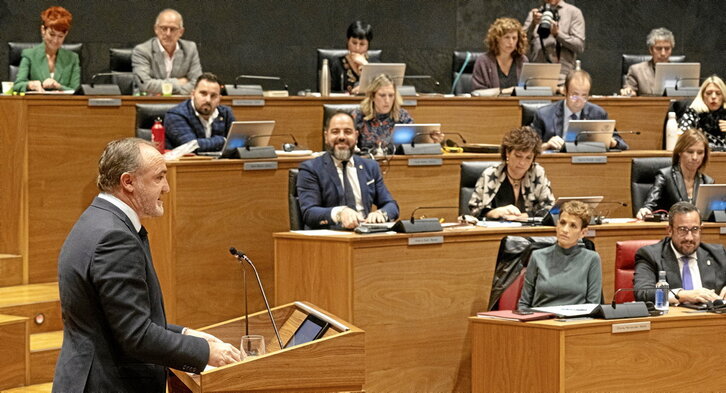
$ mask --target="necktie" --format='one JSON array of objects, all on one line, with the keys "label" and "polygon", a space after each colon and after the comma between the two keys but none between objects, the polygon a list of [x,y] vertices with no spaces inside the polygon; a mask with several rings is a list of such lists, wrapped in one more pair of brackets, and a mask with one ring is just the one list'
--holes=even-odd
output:
[{"label": "necktie", "polygon": [[574,113],[572,115],[571,113],[570,119],[573,120],[578,120],[578,115]]},{"label": "necktie", "polygon": [[691,273],[689,266],[689,257],[685,256],[681,257],[681,259],[683,261],[682,278],[682,288],[685,290],[692,290],[693,288]]},{"label": "necktie", "polygon": [[355,198],[347,173],[347,167],[349,162],[350,161],[346,160],[341,161],[342,167],[343,178],[344,200],[344,205],[349,207],[354,210],[356,210],[356,205]]}]

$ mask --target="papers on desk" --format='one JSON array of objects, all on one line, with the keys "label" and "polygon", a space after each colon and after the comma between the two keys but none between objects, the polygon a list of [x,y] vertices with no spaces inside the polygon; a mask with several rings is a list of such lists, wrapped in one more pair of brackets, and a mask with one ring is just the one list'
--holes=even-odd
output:
[{"label": "papers on desk", "polygon": [[477,226],[496,228],[519,227],[523,226],[521,222],[498,221],[478,221]]},{"label": "papers on desk", "polygon": [[590,315],[593,311],[600,304],[579,304],[577,305],[565,305],[559,306],[539,307],[531,308],[531,310],[535,311],[551,313],[564,317],[574,317]]},{"label": "papers on desk", "polygon": [[497,311],[481,312],[477,313],[477,317],[482,318],[495,319],[506,320],[527,321],[531,321],[547,319],[554,318],[556,315],[552,313],[542,312],[534,312],[527,315],[523,315],[514,313],[514,310],[499,310]]},{"label": "papers on desk", "polygon": [[75,90],[48,90],[41,92],[39,91],[29,90],[25,92],[25,94],[30,95],[40,95],[38,94],[45,95],[73,95],[75,92]]},{"label": "papers on desk", "polygon": [[637,219],[633,218],[605,218],[601,221],[605,224],[619,224],[637,222]]},{"label": "papers on desk", "polygon": [[290,157],[307,156],[312,155],[313,151],[311,150],[295,150],[288,152],[289,151],[279,150],[275,150],[275,154],[276,153],[278,157]]},{"label": "papers on desk", "polygon": [[294,233],[311,236],[346,236],[352,233],[349,231],[340,231],[324,229],[318,230],[301,230],[291,231]]}]

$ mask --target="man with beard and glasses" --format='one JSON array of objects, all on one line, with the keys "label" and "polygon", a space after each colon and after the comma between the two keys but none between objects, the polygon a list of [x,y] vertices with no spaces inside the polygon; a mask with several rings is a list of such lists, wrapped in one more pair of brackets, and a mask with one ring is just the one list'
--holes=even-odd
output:
[{"label": "man with beard and glasses", "polygon": [[[305,161],[300,165],[297,186],[299,203],[306,229],[334,228],[339,229],[353,229],[363,222],[380,223],[397,219],[399,214],[398,205],[385,186],[378,164],[374,161],[357,156],[353,154],[359,134],[355,128],[352,116],[344,112],[339,112],[331,116],[325,129],[326,153],[312,160]],[[377,211],[371,211],[372,205],[377,207]]]},{"label": "man with beard and glasses", "polygon": [[171,149],[196,139],[199,144],[198,152],[221,151],[224,145],[227,133],[235,119],[231,109],[223,105],[219,105],[221,93],[220,83],[216,75],[209,73],[203,73],[197,80],[191,98],[170,109],[166,114],[164,120],[164,125],[166,132],[166,147]]},{"label": "man with beard and glasses", "polygon": [[671,207],[669,214],[668,237],[655,244],[641,248],[636,252],[634,282],[635,296],[638,301],[654,301],[655,293],[654,288],[661,270],[666,271],[666,279],[671,289],[679,296],[677,300],[673,294],[670,295],[670,303],[704,303],[718,299],[723,299],[726,294],[726,250],[722,244],[705,244],[700,242],[701,226],[701,217],[696,207],[689,202],[678,202]]}]

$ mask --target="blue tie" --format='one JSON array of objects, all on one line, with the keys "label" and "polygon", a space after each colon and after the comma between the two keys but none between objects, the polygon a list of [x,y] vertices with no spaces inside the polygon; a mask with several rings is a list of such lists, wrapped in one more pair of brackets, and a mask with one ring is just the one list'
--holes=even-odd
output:
[{"label": "blue tie", "polygon": [[682,288],[685,290],[692,290],[693,286],[690,268],[688,267],[689,261],[689,257],[684,256],[680,258],[683,262],[682,277]]},{"label": "blue tie", "polygon": [[343,172],[343,177],[344,199],[344,205],[349,207],[354,210],[356,210],[356,203],[354,193],[350,182],[347,175],[347,167],[350,161],[346,160],[341,161]]}]

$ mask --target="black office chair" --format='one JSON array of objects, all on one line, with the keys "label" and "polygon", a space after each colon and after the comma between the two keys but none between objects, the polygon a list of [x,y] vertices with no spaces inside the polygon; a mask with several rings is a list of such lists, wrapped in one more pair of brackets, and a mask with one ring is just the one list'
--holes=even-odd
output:
[{"label": "black office chair", "polygon": [[134,92],[134,76],[132,70],[132,62],[131,60],[133,48],[109,48],[110,66],[110,71],[114,74],[113,78],[113,83],[117,85],[123,95],[132,95]]},{"label": "black office chair", "polygon": [[151,141],[151,129],[156,119],[160,118],[163,120],[167,111],[178,104],[136,104],[136,137]]},{"label": "black office chair", "polygon": [[543,106],[550,104],[552,102],[547,100],[531,102],[523,102],[520,104],[521,108],[521,126],[528,126],[532,124],[536,113],[537,109]]},{"label": "black office chair", "polygon": [[[672,159],[669,157],[650,157],[648,158],[633,158],[631,165],[631,203],[633,216],[635,217],[638,211],[642,208],[650,189],[654,182],[657,172],[661,169],[672,165]],[[658,206],[657,209],[669,209],[670,206],[666,207]]]},{"label": "black office chair", "polygon": [[668,111],[666,113],[663,124],[663,139],[662,148],[665,149],[666,145],[666,127],[668,119],[668,112],[675,112],[677,121],[685,114],[685,112],[691,104],[693,100],[692,98],[685,98],[687,99],[676,100],[674,99],[670,100]]},{"label": "black office chair", "polygon": [[[478,57],[484,54],[486,52],[460,51],[454,51],[452,61],[452,85],[456,80],[457,76],[466,62],[466,64],[457,84],[451,87],[455,95],[470,93],[472,90],[472,76],[475,63]],[[467,53],[471,53],[467,62]]]},{"label": "black office chair", "polygon": [[[348,53],[348,49],[323,49],[317,48],[317,70],[320,71],[322,67],[323,59],[328,59],[328,61],[331,77],[331,92],[343,92],[343,78],[344,70],[340,59]],[[368,50],[369,62],[377,63],[381,62],[381,56],[382,50]],[[319,86],[320,78],[319,71],[317,80]]]},{"label": "black office chair", "polygon": [[302,214],[299,205],[297,189],[296,185],[299,169],[295,168],[289,169],[288,182],[288,206],[290,230],[301,230],[305,229]]},{"label": "black office chair", "polygon": [[[8,50],[9,58],[9,80],[14,81],[16,80],[19,67],[22,57],[22,51],[25,49],[31,48],[40,44],[40,42],[31,43],[25,42],[8,42],[9,52]],[[82,64],[82,59],[81,55],[83,43],[77,43],[75,44],[64,44],[61,48],[75,52],[79,57],[79,64]]]},{"label": "black office chair", "polygon": [[[650,55],[643,55],[623,54],[621,60],[621,86],[624,86],[626,81],[626,77],[629,69],[632,65],[649,60],[653,57]],[[685,55],[681,55],[677,56],[670,56],[668,61],[678,63],[685,62]]]},{"label": "black office chair", "polygon": [[359,104],[324,104],[323,107],[324,110],[323,115],[322,128],[323,149],[325,146],[325,137],[324,133],[325,129],[325,125],[330,117],[334,114],[338,112],[346,112],[352,114],[354,110],[359,109]]},{"label": "black office chair", "polygon": [[468,205],[475,188],[477,180],[481,177],[482,172],[486,169],[500,164],[499,161],[465,161],[461,163],[460,180],[459,205],[459,215],[470,214],[470,211]]}]

